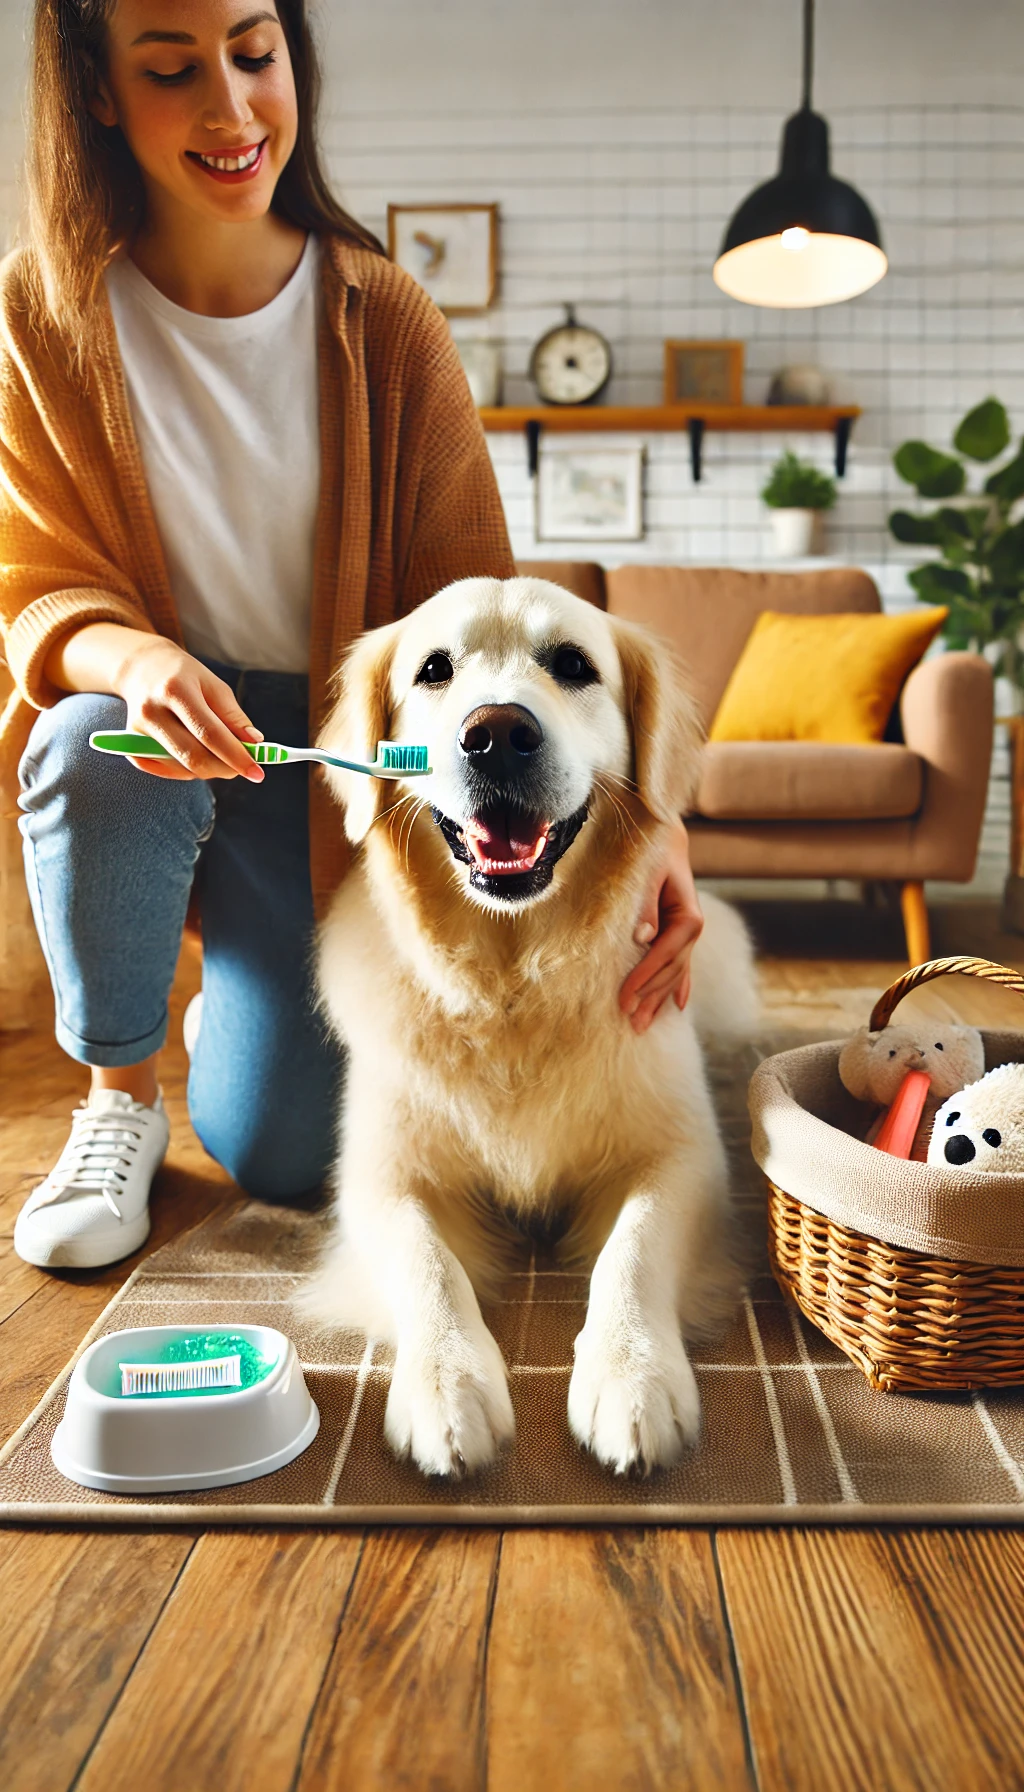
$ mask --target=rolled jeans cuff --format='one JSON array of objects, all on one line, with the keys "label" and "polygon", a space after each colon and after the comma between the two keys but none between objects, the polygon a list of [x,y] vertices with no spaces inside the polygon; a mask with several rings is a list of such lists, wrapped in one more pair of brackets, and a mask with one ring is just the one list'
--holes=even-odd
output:
[{"label": "rolled jeans cuff", "polygon": [[136,1065],[160,1050],[165,1043],[169,1027],[169,1016],[166,1011],[160,1024],[138,1039],[116,1043],[101,1043],[83,1038],[69,1029],[57,1014],[55,1024],[55,1034],[58,1043],[67,1054],[77,1061],[95,1067],[110,1068]]}]

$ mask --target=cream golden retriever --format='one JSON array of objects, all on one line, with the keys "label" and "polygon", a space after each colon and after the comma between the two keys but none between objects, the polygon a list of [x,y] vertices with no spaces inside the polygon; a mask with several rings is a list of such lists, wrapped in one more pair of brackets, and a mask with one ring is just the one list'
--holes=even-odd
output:
[{"label": "cream golden retriever", "polygon": [[617,990],[640,954],[632,936],[671,821],[688,806],[699,743],[691,706],[662,645],[541,579],[469,579],[447,588],[403,620],[362,637],[345,661],[337,703],[319,744],[345,757],[372,758],[379,738],[427,743],[433,774],[398,785],[333,771],[349,838],[363,847],[320,932],[319,975],[323,1004],[349,1052],[333,1238],[308,1300],[325,1324],[358,1326],[396,1346],[385,1424],[389,1444],[429,1473],[453,1475],[488,1464],[515,1433],[506,1366],[477,1304],[502,1272],[501,1225],[553,1231],[567,1260],[593,1267],[586,1321],[576,1341],[567,1420],[577,1439],[618,1472],[669,1465],[699,1433],[699,1395],[681,1334],[700,1328],[730,1300],[736,1283],[728,1244],[726,1168],[697,1038],[701,1030],[743,1031],[754,1019],[752,954],[738,916],[709,900],[686,1011],[669,1002],[640,1037],[618,1009]]}]

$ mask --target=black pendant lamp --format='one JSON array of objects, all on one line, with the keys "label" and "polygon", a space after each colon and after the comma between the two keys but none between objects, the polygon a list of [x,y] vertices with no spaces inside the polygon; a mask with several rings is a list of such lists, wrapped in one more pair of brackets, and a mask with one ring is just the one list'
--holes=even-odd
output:
[{"label": "black pendant lamp", "polygon": [[869,206],[854,188],[831,175],[829,167],[829,132],[826,120],[811,109],[813,57],[814,0],[804,0],[803,91],[801,110],[788,119],[783,130],[780,171],[775,178],[757,188],[740,206],[727,228],[713,272],[715,283],[727,294],[746,303],[778,309],[822,306],[850,299],[875,285],[888,270],[878,224]]}]

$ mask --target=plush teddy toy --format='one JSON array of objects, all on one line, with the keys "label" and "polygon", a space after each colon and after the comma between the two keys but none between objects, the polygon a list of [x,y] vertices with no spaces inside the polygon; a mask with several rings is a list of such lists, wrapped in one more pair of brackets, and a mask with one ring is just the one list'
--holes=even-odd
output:
[{"label": "plush teddy toy", "polygon": [[948,1098],[937,1111],[927,1155],[928,1165],[968,1167],[972,1170],[1024,1172],[1024,1063],[1011,1063],[1001,1065]]},{"label": "plush teddy toy", "polygon": [[875,1104],[879,1109],[866,1136],[872,1143],[888,1110],[910,1071],[924,1072],[931,1081],[916,1132],[910,1156],[924,1162],[936,1114],[944,1100],[984,1074],[984,1047],[977,1028],[926,1020],[914,1024],[891,1025],[875,1033],[863,1027],[844,1046],[838,1061],[839,1076],[847,1090],[859,1100]]}]

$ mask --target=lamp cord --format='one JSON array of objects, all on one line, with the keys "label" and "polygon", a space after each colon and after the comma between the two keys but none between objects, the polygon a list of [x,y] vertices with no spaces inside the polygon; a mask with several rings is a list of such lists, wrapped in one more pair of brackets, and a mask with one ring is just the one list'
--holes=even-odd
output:
[{"label": "lamp cord", "polygon": [[811,110],[811,96],[814,54],[814,0],[804,0],[803,17],[803,84],[802,105],[805,110]]}]

